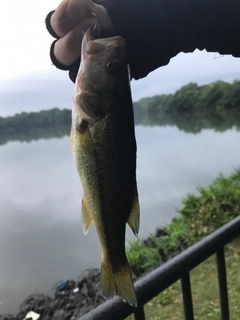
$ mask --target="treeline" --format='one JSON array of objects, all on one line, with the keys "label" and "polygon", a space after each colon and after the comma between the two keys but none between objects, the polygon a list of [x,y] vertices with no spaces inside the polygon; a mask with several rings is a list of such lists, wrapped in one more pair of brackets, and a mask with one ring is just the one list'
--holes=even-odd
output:
[{"label": "treeline", "polygon": [[200,86],[195,83],[191,83],[184,86],[174,94],[164,95],[160,95],[149,98],[142,99],[134,104],[135,116],[135,120],[136,124],[155,126],[154,125],[162,126],[174,125],[183,131],[195,133],[207,128],[223,131],[234,126],[240,129],[240,80],[236,80],[231,84],[226,82],[220,81],[211,84]]},{"label": "treeline", "polygon": [[[223,131],[233,127],[240,129],[240,80],[235,80],[232,84],[221,81],[206,85],[199,86],[195,83],[191,83],[184,86],[174,94],[156,96],[142,99],[134,103],[135,124],[149,126],[176,126],[181,130],[188,132],[195,133],[199,132],[203,129],[213,129],[219,131]],[[0,116],[0,145],[10,140],[30,141],[34,139],[58,137],[61,137],[69,133],[71,125],[71,110],[67,109],[61,110],[54,108],[55,109],[29,113],[23,112],[14,116],[4,118]]]},{"label": "treeline", "polygon": [[37,140],[41,138],[48,139],[55,137],[62,137],[69,134],[71,125],[71,111],[67,109],[61,110],[57,108],[54,108],[50,110],[45,110],[38,112],[31,112],[29,113],[23,112],[14,116],[4,118],[0,116],[0,145],[8,142],[9,141],[28,141]]},{"label": "treeline", "polygon": [[40,127],[56,126],[68,124],[69,126],[71,123],[71,111],[67,109],[61,110],[57,108],[54,108],[50,110],[45,110],[38,112],[31,112],[29,113],[23,112],[10,117],[0,117],[0,132],[10,132],[29,129],[32,129]]}]

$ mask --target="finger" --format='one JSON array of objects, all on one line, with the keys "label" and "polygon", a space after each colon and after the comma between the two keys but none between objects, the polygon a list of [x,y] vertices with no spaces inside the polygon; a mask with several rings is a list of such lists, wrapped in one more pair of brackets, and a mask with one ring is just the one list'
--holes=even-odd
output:
[{"label": "finger", "polygon": [[90,0],[63,0],[57,8],[51,17],[51,25],[56,34],[60,37],[64,36],[73,29],[86,18],[91,17],[91,12],[95,10],[95,4]]},{"label": "finger", "polygon": [[[54,49],[54,54],[56,59],[62,64],[68,66],[72,65],[80,56],[81,54],[81,45],[84,31],[91,27],[94,28],[96,25],[96,19],[94,18],[88,18],[83,21],[63,37],[58,40],[55,44]],[[95,32],[100,35],[100,27],[98,24]]]}]

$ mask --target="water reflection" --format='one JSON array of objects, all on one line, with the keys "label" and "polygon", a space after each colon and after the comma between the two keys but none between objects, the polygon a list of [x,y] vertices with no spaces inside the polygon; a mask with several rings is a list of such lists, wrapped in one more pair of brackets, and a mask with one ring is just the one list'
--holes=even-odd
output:
[{"label": "water reflection", "polygon": [[[73,278],[78,276],[80,272],[89,267],[100,267],[100,249],[94,228],[91,229],[87,236],[83,235],[80,215],[81,197],[81,187],[69,148],[69,137],[59,139],[40,140],[29,143],[25,142],[11,142],[0,147],[0,173],[1,181],[0,204],[1,209],[0,238],[0,272],[1,276],[0,295],[0,314],[6,312],[15,312],[18,306],[27,295],[36,292],[49,293],[54,283],[63,278]],[[223,133],[210,130],[203,130],[199,135],[187,134],[175,127],[150,127],[136,126],[136,134],[138,146],[137,175],[141,209],[141,218],[140,237],[144,236],[153,231],[157,225],[167,223],[176,213],[175,208],[180,206],[182,198],[189,192],[195,192],[198,185],[206,185],[212,182],[220,171],[228,175],[235,167],[239,166],[240,154],[239,143],[240,133],[234,129],[228,130]],[[129,238],[134,238],[129,229],[127,233]]]},{"label": "water reflection", "polygon": [[27,128],[23,128],[19,130],[14,130],[9,132],[7,131],[1,131],[1,125],[0,128],[0,145],[3,145],[7,143],[12,141],[29,142],[44,139],[61,138],[67,135],[69,135],[71,123],[70,125],[70,122],[65,124],[54,126],[51,125],[47,126],[47,125],[40,127]]},{"label": "water reflection", "polygon": [[[196,112],[193,110],[181,111],[175,110],[167,111],[163,109],[153,111],[150,102],[148,108],[141,108],[139,103],[137,101],[134,105],[135,126],[157,126],[161,127],[172,126],[176,127],[180,130],[189,133],[200,133],[202,130],[209,129],[222,132],[232,128],[240,129],[240,112],[236,109],[219,111],[215,109],[211,110],[201,109]],[[7,142],[14,141],[28,142],[41,139],[61,138],[69,134],[71,123],[71,111],[66,109],[62,110],[56,108],[46,111],[18,114],[12,117],[4,118],[0,118],[0,145],[6,144]]]}]

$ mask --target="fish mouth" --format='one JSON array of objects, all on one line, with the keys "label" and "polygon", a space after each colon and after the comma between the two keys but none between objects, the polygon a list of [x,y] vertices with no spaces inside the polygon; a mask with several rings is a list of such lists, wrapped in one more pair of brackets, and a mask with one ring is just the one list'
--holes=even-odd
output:
[{"label": "fish mouth", "polygon": [[[126,44],[124,38],[120,36],[111,37],[107,38],[100,38],[96,39],[96,33],[93,28],[89,28],[84,34],[82,41],[82,47],[81,52],[82,58],[86,58],[88,54],[89,55],[108,52],[116,50],[124,51],[125,50],[125,46]],[[114,62],[108,66],[113,67]]]}]

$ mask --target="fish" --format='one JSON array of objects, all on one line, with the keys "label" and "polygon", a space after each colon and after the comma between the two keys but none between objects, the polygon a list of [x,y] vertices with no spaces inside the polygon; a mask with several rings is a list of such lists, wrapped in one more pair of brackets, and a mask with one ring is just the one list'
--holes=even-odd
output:
[{"label": "fish", "polygon": [[127,61],[126,44],[124,38],[120,36],[98,39],[94,39],[94,30],[88,29],[83,36],[81,51],[81,61],[76,80],[73,97],[72,124],[70,138],[72,152],[82,185],[83,191],[81,212],[84,232],[86,234],[94,222],[102,250],[101,259],[101,286],[103,296],[107,299],[117,296],[132,306],[137,306],[137,299],[125,250],[125,237],[126,223],[137,237],[139,229],[139,221],[140,213],[136,177],[136,145],[132,99],[130,86],[129,69]]}]

